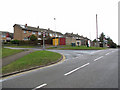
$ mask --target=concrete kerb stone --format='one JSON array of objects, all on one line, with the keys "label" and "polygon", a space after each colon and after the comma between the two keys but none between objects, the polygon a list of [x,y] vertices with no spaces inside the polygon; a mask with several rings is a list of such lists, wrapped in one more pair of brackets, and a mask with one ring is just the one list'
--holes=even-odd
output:
[{"label": "concrete kerb stone", "polygon": [[[0,77],[0,78],[3,77],[1,78],[5,77],[10,76],[24,72],[25,72],[36,69],[49,66],[55,64],[59,63],[61,61],[65,60],[65,56],[61,54],[62,55],[61,58],[54,62],[49,63],[45,65],[43,65],[32,67],[28,69],[24,69],[19,71],[12,72],[10,73],[4,74],[1,76]],[[60,53],[59,52],[59,54],[60,54]]]}]

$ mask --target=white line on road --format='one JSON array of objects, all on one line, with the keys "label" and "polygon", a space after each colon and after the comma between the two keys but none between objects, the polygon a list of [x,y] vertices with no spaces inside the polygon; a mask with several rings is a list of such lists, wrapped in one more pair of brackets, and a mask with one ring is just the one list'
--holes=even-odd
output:
[{"label": "white line on road", "polygon": [[112,53],[116,51],[112,51],[106,54],[104,55],[110,55],[108,54]]},{"label": "white line on road", "polygon": [[41,88],[47,85],[46,83],[44,84],[43,84],[31,90],[37,90],[35,89]]},{"label": "white line on road", "polygon": [[109,55],[111,53],[108,53],[104,55]]},{"label": "white line on road", "polygon": [[100,56],[100,57],[94,60],[95,61],[99,60],[100,59],[104,57],[102,56]]},{"label": "white line on road", "polygon": [[85,64],[69,72],[63,75],[65,75],[66,76],[78,70],[79,69],[84,67],[90,64],[91,63],[86,63],[88,64]]},{"label": "white line on road", "polygon": [[0,83],[3,82],[2,78],[1,80],[0,78]]}]

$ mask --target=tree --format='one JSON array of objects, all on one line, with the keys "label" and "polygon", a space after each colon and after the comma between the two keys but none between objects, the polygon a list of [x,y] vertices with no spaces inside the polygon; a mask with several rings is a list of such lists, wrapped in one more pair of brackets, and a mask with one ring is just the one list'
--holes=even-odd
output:
[{"label": "tree", "polygon": [[93,42],[97,42],[96,38],[95,40],[94,38]]},{"label": "tree", "polygon": [[109,37],[106,38],[108,46],[111,48],[116,48],[117,47],[116,43],[114,43],[112,39]]},{"label": "tree", "polygon": [[102,44],[103,43],[105,38],[105,36],[103,32],[100,34],[99,40]]},{"label": "tree", "polygon": [[100,47],[104,47],[106,43],[105,44],[105,39],[106,39],[104,34],[103,31],[100,35],[99,39],[98,37],[100,44],[99,43]]},{"label": "tree", "polygon": [[37,37],[35,35],[31,35],[30,38],[31,41],[37,41]]}]

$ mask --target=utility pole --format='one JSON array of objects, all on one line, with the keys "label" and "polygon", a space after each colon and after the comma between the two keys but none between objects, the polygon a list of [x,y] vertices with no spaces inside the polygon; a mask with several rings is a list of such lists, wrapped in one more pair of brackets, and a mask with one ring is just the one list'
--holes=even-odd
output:
[{"label": "utility pole", "polygon": [[97,13],[96,15],[96,40],[98,40],[98,24],[97,17]]},{"label": "utility pole", "polygon": [[96,45],[98,48],[98,25],[97,14],[96,15],[96,39],[97,43],[96,41]]}]

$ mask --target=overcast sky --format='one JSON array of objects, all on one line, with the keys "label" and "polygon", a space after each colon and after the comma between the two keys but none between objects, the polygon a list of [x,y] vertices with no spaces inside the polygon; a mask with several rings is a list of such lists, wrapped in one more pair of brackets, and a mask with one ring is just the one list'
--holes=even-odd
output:
[{"label": "overcast sky", "polygon": [[[96,38],[96,14],[98,14],[98,34],[102,33],[103,31],[106,36],[110,36],[113,40],[114,42],[118,44],[118,1],[120,0],[1,0],[0,3],[0,31],[5,31],[14,32],[13,29],[13,25],[16,24],[21,24],[23,25],[27,23],[29,27],[30,26],[36,27],[38,26],[41,28],[49,28],[53,30],[55,30],[55,25],[56,27],[56,31],[64,33],[69,32],[69,33],[74,32],[72,33],[77,33],[86,37],[86,36],[92,40]],[[54,20],[54,18],[56,18],[56,23]]]}]

